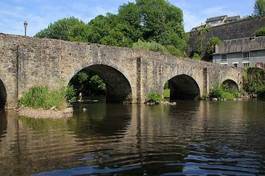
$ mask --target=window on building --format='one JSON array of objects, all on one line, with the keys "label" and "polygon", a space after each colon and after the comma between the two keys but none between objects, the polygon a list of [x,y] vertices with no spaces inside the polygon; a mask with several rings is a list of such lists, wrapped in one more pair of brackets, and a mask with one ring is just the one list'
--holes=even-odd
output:
[{"label": "window on building", "polygon": [[244,68],[246,68],[250,67],[250,63],[248,62],[244,62],[246,63],[243,63]]},{"label": "window on building", "polygon": [[234,63],[233,64],[234,67],[238,67],[238,62]]},{"label": "window on building", "polygon": [[227,54],[227,59],[241,59],[242,57],[242,53],[231,53]]},{"label": "window on building", "polygon": [[258,51],[253,51],[250,53],[250,57],[264,57],[265,55],[265,50],[260,50]]},{"label": "window on building", "polygon": [[244,52],[243,55],[243,59],[248,60],[250,55],[250,53],[248,52]]},{"label": "window on building", "polygon": [[221,61],[227,61],[227,55],[225,54],[223,54],[221,58]]}]

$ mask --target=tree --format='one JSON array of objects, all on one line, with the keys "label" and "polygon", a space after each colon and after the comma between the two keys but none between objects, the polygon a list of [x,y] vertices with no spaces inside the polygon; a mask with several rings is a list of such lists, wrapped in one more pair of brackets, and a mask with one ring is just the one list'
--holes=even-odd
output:
[{"label": "tree", "polygon": [[35,35],[35,37],[44,38],[49,38],[65,40],[70,41],[87,42],[88,40],[88,32],[89,32],[86,24],[80,20],[76,18],[72,17],[68,18],[65,18],[57,21],[51,24],[45,29],[39,32]]},{"label": "tree", "polygon": [[79,93],[82,92],[83,96],[86,97],[93,95],[104,95],[106,90],[106,85],[104,82],[95,72],[87,70],[82,70],[71,79],[70,84],[75,91],[76,89],[76,95],[77,97]]},{"label": "tree", "polygon": [[163,45],[172,45],[179,49],[183,51],[186,47],[185,34],[183,24],[183,15],[182,10],[175,6],[171,5],[168,1],[164,0],[136,0],[136,5],[139,9],[139,15],[141,28],[142,38],[145,41],[154,41]]},{"label": "tree", "polygon": [[265,0],[256,0],[254,8],[254,15],[259,16],[264,16],[265,14]]},{"label": "tree", "polygon": [[221,41],[219,37],[213,37],[208,41],[207,46],[207,50],[206,51],[208,55],[212,55],[215,51],[215,46],[221,43]]},{"label": "tree", "polygon": [[201,56],[204,55],[205,48],[204,47],[203,48],[206,37],[206,35],[209,31],[209,29],[207,25],[204,25],[200,27],[197,32],[198,38],[196,42],[196,50],[195,52]]},{"label": "tree", "polygon": [[255,36],[257,37],[261,36],[265,36],[265,27],[264,27],[260,28],[260,29],[256,31]]},{"label": "tree", "polygon": [[105,16],[101,15],[98,16],[87,24],[73,17],[63,19],[51,24],[47,28],[36,34],[36,37],[41,37],[52,38],[73,41],[80,41],[126,47],[131,47],[139,40],[146,42],[155,42],[169,48],[172,53],[176,53],[178,55],[183,54],[186,48],[186,37],[183,25],[183,14],[181,9],[170,4],[167,0],[136,0],[136,2],[130,2],[119,7],[118,15],[116,15],[109,13]]}]

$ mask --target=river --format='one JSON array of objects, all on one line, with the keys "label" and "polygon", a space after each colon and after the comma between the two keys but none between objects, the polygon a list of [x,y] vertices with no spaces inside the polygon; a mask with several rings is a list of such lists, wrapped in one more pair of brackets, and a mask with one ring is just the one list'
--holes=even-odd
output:
[{"label": "river", "polygon": [[79,176],[84,175],[117,176],[156,176],[161,175],[165,176],[178,175],[265,175],[265,102],[254,101],[242,102],[210,102],[200,101],[196,102],[180,101],[176,106],[162,105],[153,106],[137,105],[94,104],[84,105],[75,108],[75,116],[69,119],[59,120],[39,120],[22,117],[18,117],[15,112],[2,112],[0,116],[0,176],[24,176],[28,175],[39,176]]}]

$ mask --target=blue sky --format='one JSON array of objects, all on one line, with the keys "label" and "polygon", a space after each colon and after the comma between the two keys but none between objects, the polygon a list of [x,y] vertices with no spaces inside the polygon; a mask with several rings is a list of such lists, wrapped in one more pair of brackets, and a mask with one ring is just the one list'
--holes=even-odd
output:
[{"label": "blue sky", "polygon": [[[96,16],[108,12],[116,13],[120,5],[129,1],[130,0],[0,0],[0,32],[5,33],[23,35],[23,23],[25,19],[29,22],[28,30],[28,34],[32,36],[33,35],[40,30],[46,27],[50,23],[65,17],[74,16],[86,22],[92,19]],[[184,13],[185,30],[188,31],[193,27],[198,25],[205,21],[206,18],[209,17],[227,14],[228,15],[237,15],[246,16],[252,13],[255,0],[168,0],[173,4],[181,8]]]}]

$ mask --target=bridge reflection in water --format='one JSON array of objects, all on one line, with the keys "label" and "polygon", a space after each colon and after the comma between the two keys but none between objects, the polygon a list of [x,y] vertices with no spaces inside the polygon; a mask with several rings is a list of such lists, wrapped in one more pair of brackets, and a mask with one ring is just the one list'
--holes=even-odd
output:
[{"label": "bridge reflection in water", "polygon": [[24,118],[18,118],[15,113],[8,113],[5,121],[5,115],[1,115],[0,162],[0,175],[67,175],[195,175],[260,175],[264,174],[265,165],[264,161],[265,155],[264,125],[265,103],[261,102],[229,102],[223,103],[179,101],[176,106],[153,106],[98,104],[81,105],[87,108],[86,112],[76,109],[75,116],[67,120],[36,120]]}]

